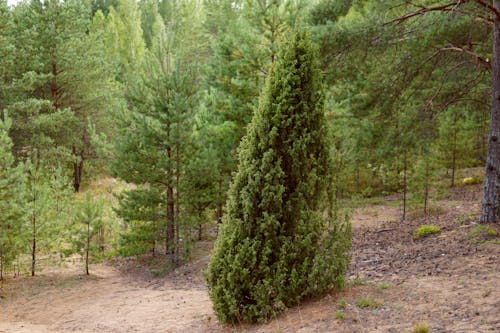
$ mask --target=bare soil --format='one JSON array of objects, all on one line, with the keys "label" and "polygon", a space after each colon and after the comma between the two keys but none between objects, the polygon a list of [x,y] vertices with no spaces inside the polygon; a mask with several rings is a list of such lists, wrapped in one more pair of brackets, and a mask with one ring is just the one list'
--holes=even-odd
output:
[{"label": "bare soil", "polygon": [[[78,274],[80,267],[60,268],[42,272],[39,277],[8,279],[0,290],[0,332],[10,333],[33,332],[191,332],[398,332],[410,332],[418,322],[429,327],[431,332],[500,332],[500,237],[488,234],[488,230],[500,228],[493,225],[480,229],[477,225],[481,190],[479,186],[465,186],[454,189],[446,200],[433,203],[437,208],[432,214],[410,213],[406,221],[400,221],[400,210],[391,202],[357,208],[353,217],[354,234],[351,267],[349,273],[349,286],[341,292],[332,292],[320,298],[305,301],[301,306],[291,309],[274,320],[264,324],[231,326],[219,324],[214,314],[201,273],[207,264],[212,243],[206,242],[198,243],[193,261],[171,273],[164,274],[151,266],[151,260],[125,260],[92,266],[90,277]],[[418,239],[413,239],[413,231],[422,224],[434,224],[441,227],[441,233]]]}]

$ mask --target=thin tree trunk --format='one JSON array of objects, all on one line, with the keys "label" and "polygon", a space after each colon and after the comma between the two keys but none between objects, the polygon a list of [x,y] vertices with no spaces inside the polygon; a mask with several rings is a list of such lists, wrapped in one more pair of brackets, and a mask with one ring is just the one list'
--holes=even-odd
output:
[{"label": "thin tree trunk", "polygon": [[86,246],[86,250],[85,265],[86,275],[89,275],[89,256],[90,238],[90,223],[87,223],[87,229]]},{"label": "thin tree trunk", "polygon": [[405,221],[406,215],[407,194],[407,160],[406,151],[404,154],[403,177],[403,209],[402,220]]},{"label": "thin tree trunk", "polygon": [[32,217],[32,254],[32,261],[31,272],[31,276],[35,276],[36,256],[36,217],[34,214]]},{"label": "thin tree trunk", "polygon": [[[457,145],[457,131],[455,128],[453,136],[452,160],[452,164],[451,183],[451,187],[454,187],[455,185],[455,179],[456,165]],[[455,119],[455,123],[456,125],[456,121]]]},{"label": "thin tree trunk", "polygon": [[429,166],[427,160],[426,162],[425,169],[426,167],[425,176],[425,181],[424,198],[424,214],[427,214],[427,210],[429,193]]},{"label": "thin tree trunk", "polygon": [[360,170],[359,165],[356,165],[356,169],[355,172],[356,176],[355,179],[356,193],[359,193],[360,191]]},{"label": "thin tree trunk", "polygon": [[166,249],[166,255],[174,255],[174,242],[175,232],[174,228],[175,224],[174,195],[173,187],[170,185],[172,181],[172,167],[170,162],[171,160],[172,150],[170,146],[167,146],[166,152],[169,163],[168,170],[168,176],[167,197],[167,219],[165,243]]},{"label": "thin tree trunk", "polygon": [[59,100],[59,96],[58,91],[59,93],[59,88],[57,82],[57,78],[58,72],[56,63],[52,63],[52,73],[54,77],[51,86],[51,94],[53,106],[56,112],[59,108],[60,104]]},{"label": "thin tree trunk", "polygon": [[3,281],[3,253],[4,252],[0,251],[0,281]]},{"label": "thin tree trunk", "polygon": [[217,201],[216,218],[217,226],[216,233],[218,234],[221,223],[222,225],[223,205],[223,195],[222,188],[223,178],[222,171],[219,175],[218,182],[218,186],[217,195],[218,199]]},{"label": "thin tree trunk", "polygon": [[[490,129],[490,133],[488,145],[488,152],[486,164],[484,191],[480,223],[498,223],[500,215],[500,122],[500,17],[497,15],[493,15],[494,23],[493,48],[492,81],[492,93]],[[500,1],[494,1],[492,2],[496,10],[500,10]]]},{"label": "thin tree trunk", "polygon": [[177,145],[176,150],[176,189],[175,220],[176,224],[175,229],[175,262],[177,263],[179,259],[180,249],[179,243],[180,241],[180,218],[179,220],[180,212],[180,161],[179,148]]}]

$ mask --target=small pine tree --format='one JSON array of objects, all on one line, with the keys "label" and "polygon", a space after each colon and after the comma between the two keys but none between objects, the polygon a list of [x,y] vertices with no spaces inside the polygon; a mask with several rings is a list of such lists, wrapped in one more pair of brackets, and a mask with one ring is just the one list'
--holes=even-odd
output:
[{"label": "small pine tree", "polygon": [[225,322],[254,322],[273,317],[286,308],[298,304],[304,297],[316,295],[332,287],[343,285],[345,271],[349,261],[347,252],[350,246],[350,224],[331,219],[333,211],[327,209],[332,198],[329,187],[332,177],[323,106],[320,77],[316,53],[306,33],[298,32],[283,44],[269,77],[257,110],[239,149],[239,166],[232,182],[222,227],[208,268],[207,277],[210,295],[219,319]]},{"label": "small pine tree", "polygon": [[20,237],[22,237],[22,228],[23,206],[22,199],[19,194],[25,182],[24,175],[22,171],[22,165],[14,166],[14,158],[11,151],[12,147],[12,141],[8,135],[8,131],[11,125],[11,120],[5,116],[3,121],[0,117],[0,280],[3,279],[3,273],[5,269],[17,256],[20,250]]},{"label": "small pine tree", "polygon": [[86,275],[89,275],[89,261],[90,255],[98,250],[96,246],[92,243],[92,239],[96,236],[103,226],[103,222],[102,218],[103,212],[103,206],[102,202],[97,202],[91,199],[90,195],[88,192],[85,199],[78,204],[75,217],[75,222],[72,229],[72,240],[74,252],[79,253],[84,257],[85,263],[85,271]]}]

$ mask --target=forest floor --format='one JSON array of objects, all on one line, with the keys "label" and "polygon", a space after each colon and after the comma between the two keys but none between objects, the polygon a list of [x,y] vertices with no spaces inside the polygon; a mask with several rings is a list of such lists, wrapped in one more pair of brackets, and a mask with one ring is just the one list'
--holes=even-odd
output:
[{"label": "forest floor", "polygon": [[[481,190],[480,185],[456,187],[444,200],[433,203],[433,213],[426,216],[420,213],[409,214],[406,221],[400,222],[400,210],[392,198],[385,198],[374,204],[366,204],[356,209],[353,216],[354,238],[348,288],[343,291],[330,293],[320,298],[309,300],[265,324],[229,326],[219,324],[214,315],[203,279],[202,272],[208,262],[212,242],[198,243],[192,262],[168,274],[164,274],[139,260],[123,260],[113,263],[92,265],[90,277],[79,275],[76,267],[45,270],[36,278],[25,277],[7,280],[0,291],[0,332],[11,333],[82,332],[255,332],[398,332],[411,332],[418,323],[429,327],[431,332],[500,332],[500,238],[494,235],[491,226],[481,228],[476,225],[480,208]],[[441,233],[420,239],[413,239],[413,231],[422,224],[434,224],[443,228]]]}]

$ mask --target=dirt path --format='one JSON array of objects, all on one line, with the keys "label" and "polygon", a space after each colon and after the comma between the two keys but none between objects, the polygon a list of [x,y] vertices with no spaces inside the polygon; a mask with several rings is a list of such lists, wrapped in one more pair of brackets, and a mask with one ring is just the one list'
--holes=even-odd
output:
[{"label": "dirt path", "polygon": [[83,277],[79,282],[67,275],[66,280],[60,275],[35,278],[35,283],[24,286],[24,291],[7,304],[4,300],[1,306],[0,323],[0,332],[153,332],[160,328],[162,332],[201,332],[203,321],[212,314],[210,304],[206,291],[201,287],[201,281],[196,283],[178,278],[175,284],[170,280],[141,280],[135,281],[129,276],[123,276],[117,268],[104,265],[93,266],[94,275],[90,278]]},{"label": "dirt path", "polygon": [[[414,325],[420,322],[430,327],[431,332],[500,332],[500,251],[499,238],[489,235],[474,224],[479,207],[480,187],[464,187],[457,190],[446,200],[439,203],[440,212],[429,216],[413,216],[403,223],[399,221],[398,209],[391,206],[370,206],[358,209],[354,217],[353,259],[350,271],[350,286],[342,292],[326,295],[320,299],[307,301],[301,306],[290,310],[275,320],[262,325],[244,325],[232,327],[219,324],[214,316],[201,273],[208,261],[209,243],[200,244],[197,258],[187,265],[164,277],[156,277],[138,261],[119,265],[96,265],[92,267],[92,277],[84,277],[69,269],[43,273],[40,277],[8,280],[0,294],[0,333],[92,332],[283,332],[409,332]],[[417,240],[412,237],[413,232],[420,224],[438,224],[443,230],[440,234]]]}]

